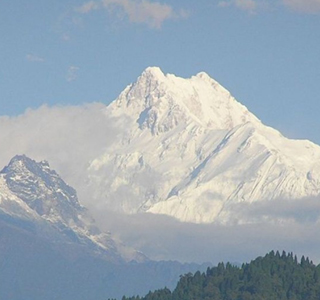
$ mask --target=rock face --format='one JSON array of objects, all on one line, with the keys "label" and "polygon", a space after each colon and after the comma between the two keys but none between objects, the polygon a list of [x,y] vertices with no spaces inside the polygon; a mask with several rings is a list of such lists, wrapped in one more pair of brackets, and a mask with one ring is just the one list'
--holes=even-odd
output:
[{"label": "rock face", "polygon": [[110,233],[103,233],[94,225],[94,221],[90,216],[86,208],[80,205],[75,190],[64,182],[55,171],[51,170],[48,163],[44,161],[38,163],[24,155],[17,155],[10,162],[0,173],[0,212],[12,218],[22,221],[28,222],[37,228],[40,234],[46,235],[48,240],[68,242],[80,246],[84,251],[91,252],[108,260],[114,262],[122,262],[134,260],[140,262],[147,259],[144,255],[117,242],[112,238]]},{"label": "rock face", "polygon": [[88,170],[90,190],[94,191],[94,200],[112,210],[127,213],[148,212],[172,216],[182,221],[200,223],[217,222],[226,223],[233,220],[229,208],[236,203],[251,203],[257,201],[283,199],[296,199],[320,194],[320,147],[309,141],[291,140],[284,137],[276,130],[266,126],[245,107],[235,100],[228,91],[205,73],[200,73],[186,80],[170,74],[165,75],[159,68],[152,67],[145,70],[135,83],[128,86],[113,103],[106,108],[106,115],[112,118],[120,132],[117,140],[112,146],[108,147],[103,155],[92,161]]}]

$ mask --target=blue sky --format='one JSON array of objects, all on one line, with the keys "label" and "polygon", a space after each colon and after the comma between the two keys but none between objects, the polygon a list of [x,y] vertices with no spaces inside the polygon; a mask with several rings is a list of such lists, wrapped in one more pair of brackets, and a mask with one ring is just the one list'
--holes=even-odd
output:
[{"label": "blue sky", "polygon": [[172,73],[185,78],[204,70],[224,86],[266,124],[276,128],[288,137],[309,139],[320,144],[320,98],[319,94],[320,80],[320,0],[205,0],[192,1],[188,0],[163,1],[143,0],[103,0],[89,1],[69,0],[59,1],[49,0],[43,1],[37,0],[19,1],[0,1],[0,116],[13,116],[21,114],[28,108],[37,108],[43,104],[54,105],[77,105],[93,101],[109,103],[148,66],[158,66],[166,73]]}]

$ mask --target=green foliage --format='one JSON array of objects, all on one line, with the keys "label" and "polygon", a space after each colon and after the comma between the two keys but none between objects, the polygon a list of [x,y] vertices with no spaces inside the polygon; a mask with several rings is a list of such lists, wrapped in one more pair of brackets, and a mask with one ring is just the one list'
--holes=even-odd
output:
[{"label": "green foliage", "polygon": [[194,274],[189,273],[181,276],[176,288],[173,292],[166,288],[154,292],[150,292],[144,297],[133,297],[129,298],[123,297],[122,300],[276,300],[320,300],[320,266],[315,266],[308,258],[302,257],[299,263],[297,257],[290,253],[281,253],[272,251],[264,257],[259,257],[247,264],[243,264],[241,268],[228,264],[219,263],[216,267],[207,269],[206,273],[200,273],[199,271]]}]

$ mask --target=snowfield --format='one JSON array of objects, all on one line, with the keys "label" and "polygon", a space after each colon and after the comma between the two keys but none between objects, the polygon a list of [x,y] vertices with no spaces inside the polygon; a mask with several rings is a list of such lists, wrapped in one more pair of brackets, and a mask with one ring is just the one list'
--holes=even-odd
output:
[{"label": "snowfield", "polygon": [[277,199],[298,199],[308,196],[320,195],[320,147],[309,141],[287,139],[276,130],[266,126],[245,107],[235,100],[227,90],[205,73],[200,73],[188,79],[179,78],[171,74],[164,75],[158,67],[150,67],[145,70],[135,83],[128,86],[105,110],[106,117],[111,118],[119,130],[116,142],[106,148],[104,154],[92,160],[88,169],[88,189],[94,192],[92,201],[109,210],[131,214],[146,212],[169,215],[185,222],[204,223],[218,222],[223,223],[232,222],[231,208],[234,204]]}]

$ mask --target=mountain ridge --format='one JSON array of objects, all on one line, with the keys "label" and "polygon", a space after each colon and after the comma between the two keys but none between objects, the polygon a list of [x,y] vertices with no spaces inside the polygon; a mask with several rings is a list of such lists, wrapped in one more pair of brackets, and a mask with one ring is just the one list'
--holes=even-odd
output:
[{"label": "mountain ridge", "polygon": [[244,106],[234,99],[228,91],[203,72],[186,80],[170,74],[165,75],[159,68],[152,67],[145,70],[135,83],[128,86],[113,103],[107,106],[105,114],[114,118],[119,129],[118,140],[106,150],[104,154],[92,161],[88,169],[90,190],[95,191],[94,199],[102,206],[106,205],[113,210],[128,213],[149,212],[169,215],[186,222],[205,223],[216,222],[225,223],[230,221],[229,206],[235,203],[273,200],[279,198],[299,198],[320,195],[320,147],[311,142],[290,140],[282,136],[280,132],[265,125]]},{"label": "mountain ridge", "polygon": [[[183,79],[171,74],[163,74],[160,68],[156,67],[148,67],[138,78],[134,84],[129,85],[109,107],[114,113],[118,107],[131,107],[130,113],[135,111],[131,108],[138,108],[138,113],[145,114],[149,113],[151,120],[153,116],[152,111],[158,118],[163,113],[171,122],[170,114],[180,113],[180,116],[185,117],[189,115],[198,123],[207,128],[226,129],[226,127],[230,129],[237,125],[249,120],[259,123],[260,121],[241,104],[235,100],[227,90],[210,77],[205,72],[201,72],[196,75],[188,79]],[[151,112],[145,110],[151,107]],[[120,111],[120,114],[127,113],[124,111]],[[173,110],[178,107],[178,111]],[[166,107],[166,101],[169,107]]]},{"label": "mountain ridge", "polygon": [[86,300],[92,298],[102,300],[112,297],[121,297],[123,292],[133,294],[144,293],[151,289],[157,288],[163,285],[172,286],[176,283],[180,274],[198,269],[203,269],[209,264],[183,264],[176,261],[152,261],[142,253],[127,246],[107,232],[100,231],[84,206],[79,203],[76,192],[72,187],[65,183],[58,173],[50,169],[49,163],[45,161],[37,162],[25,155],[16,155],[0,173],[0,263],[1,267],[0,280],[3,283],[0,290],[0,298],[13,300],[30,299],[38,300],[47,299],[59,299],[63,300],[76,299]]},{"label": "mountain ridge", "polygon": [[101,232],[94,222],[87,209],[79,203],[76,192],[73,188],[66,184],[54,170],[51,170],[47,161],[42,161],[38,163],[24,155],[16,155],[0,173],[0,209],[10,216],[39,224],[39,228],[45,227],[51,232],[54,239],[61,233],[65,236],[66,240],[80,245],[89,251],[93,251],[98,255],[112,260],[121,262],[133,260],[141,261],[148,260],[143,254],[133,250],[116,241],[112,238],[110,233]]}]

